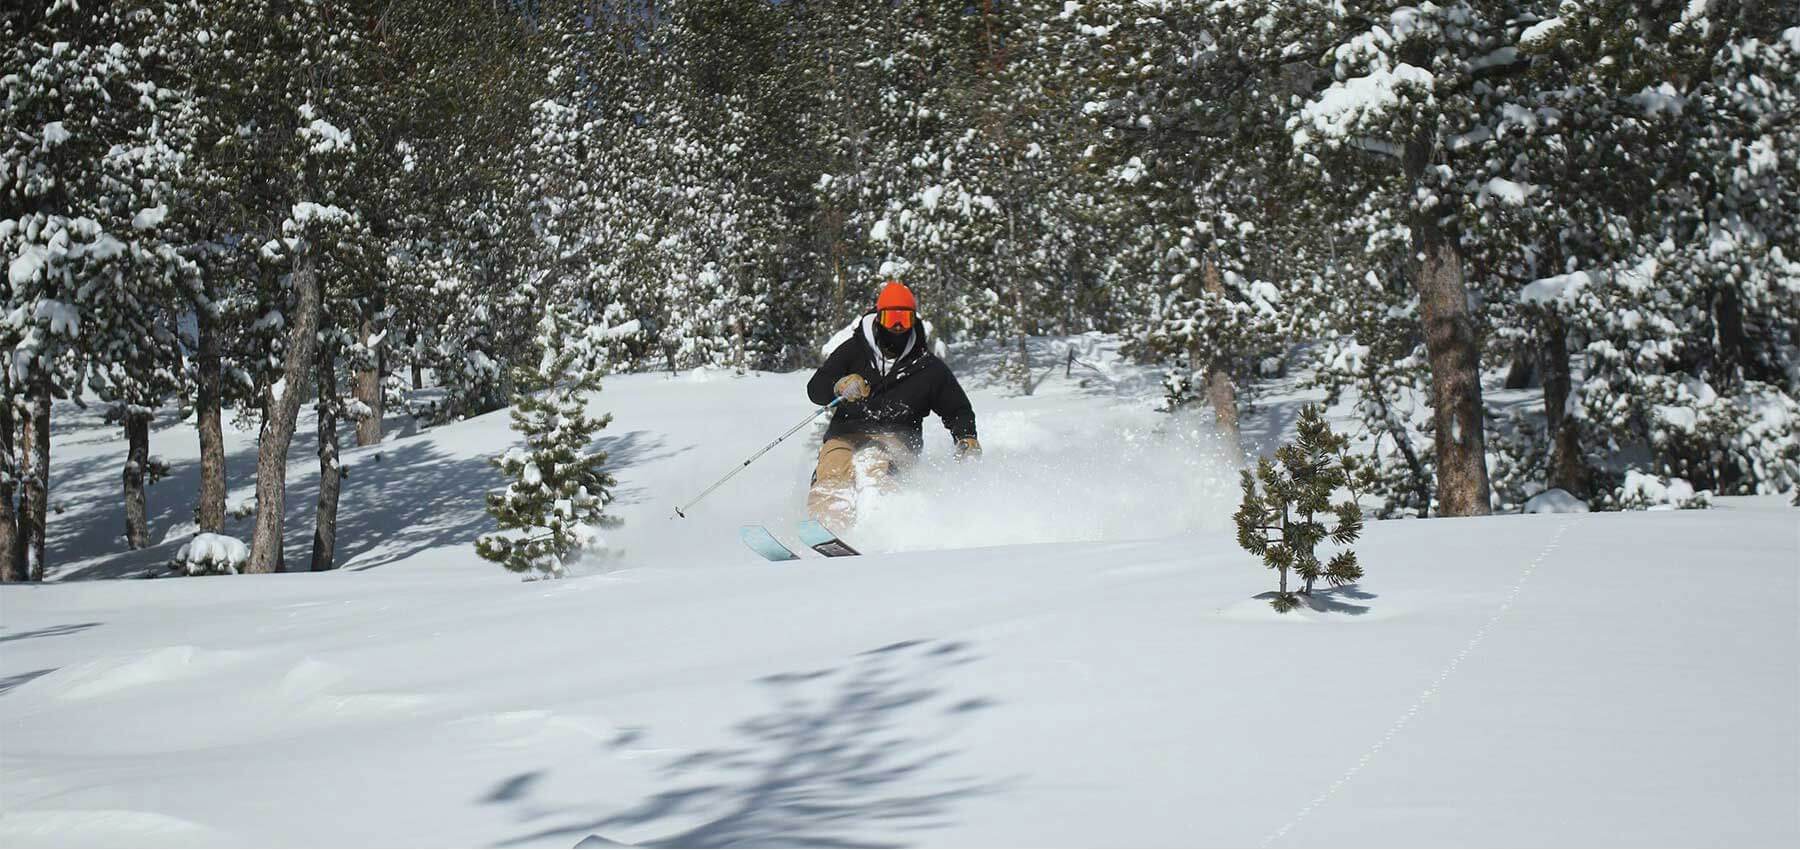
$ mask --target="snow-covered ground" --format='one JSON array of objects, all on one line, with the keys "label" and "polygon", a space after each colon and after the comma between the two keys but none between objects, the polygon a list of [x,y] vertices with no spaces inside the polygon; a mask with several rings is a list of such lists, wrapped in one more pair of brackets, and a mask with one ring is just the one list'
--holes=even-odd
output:
[{"label": "snow-covered ground", "polygon": [[[814,448],[802,431],[678,520],[672,510],[805,415],[804,374],[615,376],[594,404],[616,416],[603,438],[620,484],[610,551],[565,581],[523,582],[472,554],[494,456],[511,441],[504,412],[391,438],[378,447],[348,450],[338,573],[70,582],[140,573],[174,556],[196,476],[191,426],[164,421],[152,441],[175,475],[151,490],[154,549],[118,554],[120,440],[93,412],[59,411],[51,555],[60,582],[0,588],[0,845],[571,846],[590,833],[627,843],[693,846],[969,845],[1792,845],[1800,842],[1800,512],[1775,499],[1723,499],[1712,511],[1544,515],[1372,523],[1358,548],[1369,577],[1317,610],[1278,616],[1253,597],[1274,582],[1231,539],[1236,478],[1202,425],[1149,412],[1155,377],[1120,364],[1103,341],[1085,339],[1071,378],[1058,365],[1029,398],[985,378],[992,360],[966,351],[954,360],[976,403],[986,456],[978,466],[947,463],[948,437],[928,422],[928,462],[912,492],[880,501],[853,537],[867,558],[766,564],[736,542],[740,522],[762,521],[791,538]],[[316,463],[307,427],[293,454],[288,559],[306,563]],[[1245,422],[1248,442],[1267,449],[1290,424],[1300,400],[1275,395]],[[254,433],[231,432],[233,501],[250,495]]]}]

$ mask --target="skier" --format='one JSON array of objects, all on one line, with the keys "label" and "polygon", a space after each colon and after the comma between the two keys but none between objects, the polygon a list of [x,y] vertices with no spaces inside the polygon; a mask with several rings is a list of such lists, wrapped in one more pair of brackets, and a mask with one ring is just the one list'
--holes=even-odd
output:
[{"label": "skier", "polygon": [[837,532],[854,524],[857,470],[883,491],[891,491],[899,474],[917,457],[923,446],[922,421],[928,412],[937,414],[954,439],[957,461],[981,456],[972,404],[946,364],[931,353],[923,327],[917,321],[917,303],[912,292],[898,281],[890,281],[880,290],[874,310],[858,319],[852,337],[837,347],[808,382],[809,399],[822,406],[841,396],[821,446],[808,499],[808,514]]}]

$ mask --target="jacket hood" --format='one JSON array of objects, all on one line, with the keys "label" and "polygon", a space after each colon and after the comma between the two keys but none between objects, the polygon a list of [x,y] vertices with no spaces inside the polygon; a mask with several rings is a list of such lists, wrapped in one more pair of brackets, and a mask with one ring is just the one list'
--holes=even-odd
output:
[{"label": "jacket hood", "polygon": [[902,364],[907,363],[927,354],[931,350],[922,322],[915,322],[904,347],[898,356],[890,357],[882,350],[878,337],[879,331],[875,323],[877,313],[871,312],[864,315],[859,322],[859,334],[869,354],[869,358],[877,367],[882,378],[890,375]]}]

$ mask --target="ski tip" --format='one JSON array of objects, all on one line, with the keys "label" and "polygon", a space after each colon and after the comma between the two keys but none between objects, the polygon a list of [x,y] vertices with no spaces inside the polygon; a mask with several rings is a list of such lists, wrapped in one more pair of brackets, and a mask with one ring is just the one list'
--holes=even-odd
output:
[{"label": "ski tip", "polygon": [[742,542],[758,554],[770,561],[780,561],[797,560],[799,556],[782,543],[764,526],[757,524],[748,524],[740,527],[739,535]]}]

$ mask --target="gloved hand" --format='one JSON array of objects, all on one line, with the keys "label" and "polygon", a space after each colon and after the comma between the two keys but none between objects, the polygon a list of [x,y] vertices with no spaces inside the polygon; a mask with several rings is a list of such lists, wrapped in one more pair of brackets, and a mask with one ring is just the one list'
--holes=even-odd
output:
[{"label": "gloved hand", "polygon": [[838,380],[834,385],[834,393],[848,402],[857,402],[867,398],[870,394],[870,387],[867,381],[859,374],[850,374]]},{"label": "gloved hand", "polygon": [[970,459],[978,459],[982,453],[981,445],[975,437],[971,436],[958,439],[955,444],[955,459],[959,461]]}]

